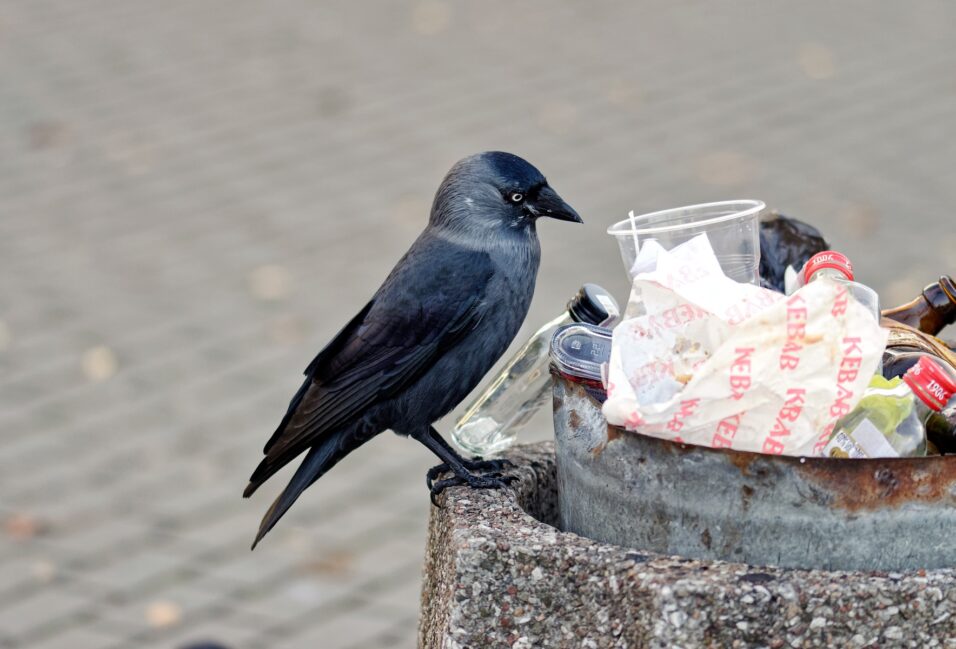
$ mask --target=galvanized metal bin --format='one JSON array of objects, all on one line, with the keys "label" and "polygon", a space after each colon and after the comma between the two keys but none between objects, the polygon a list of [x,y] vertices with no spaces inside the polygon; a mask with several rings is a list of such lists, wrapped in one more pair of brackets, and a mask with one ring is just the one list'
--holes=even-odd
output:
[{"label": "galvanized metal bin", "polygon": [[608,425],[598,404],[581,386],[556,375],[554,379],[554,425],[561,529],[594,539],[639,549],[694,558],[811,569],[858,570],[899,570],[956,567],[956,456],[896,459],[848,460],[773,456],[681,444],[633,433]]}]

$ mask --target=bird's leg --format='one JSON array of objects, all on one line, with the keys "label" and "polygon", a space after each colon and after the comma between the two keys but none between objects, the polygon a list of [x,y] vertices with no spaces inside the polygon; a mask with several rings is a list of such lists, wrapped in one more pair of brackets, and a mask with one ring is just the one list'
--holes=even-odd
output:
[{"label": "bird's leg", "polygon": [[[431,425],[424,434],[415,437],[442,460],[443,464],[439,465],[428,472],[426,479],[431,495],[432,503],[437,505],[436,498],[443,490],[451,486],[466,485],[476,489],[495,489],[505,487],[517,478],[511,476],[502,476],[498,473],[479,475],[471,473],[468,465],[476,466],[476,470],[490,469],[499,470],[508,465],[503,461],[485,461],[469,462],[461,457],[440,435]],[[448,469],[455,473],[454,477],[433,483],[433,479]]]},{"label": "bird's leg", "polygon": [[[462,458],[457,452],[434,428],[430,426],[428,434],[434,442],[444,448],[446,452],[457,458],[461,465],[471,472],[499,472],[507,468],[514,467],[513,463],[505,459],[484,460],[479,456],[469,459]],[[426,475],[426,484],[430,490],[435,479],[443,473],[448,472],[452,468],[445,462],[430,468]]]}]

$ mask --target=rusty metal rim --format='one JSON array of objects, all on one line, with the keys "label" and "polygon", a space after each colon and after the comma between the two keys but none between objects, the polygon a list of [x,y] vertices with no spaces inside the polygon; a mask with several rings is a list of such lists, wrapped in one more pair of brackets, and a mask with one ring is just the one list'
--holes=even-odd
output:
[{"label": "rusty metal rim", "polygon": [[[840,466],[844,469],[856,470],[857,467],[867,471],[889,464],[896,468],[911,466],[922,469],[931,464],[952,465],[956,468],[956,454],[946,455],[935,455],[923,457],[854,459],[806,456],[771,455],[754,452],[712,447],[684,442],[676,442],[628,430],[608,423],[609,439],[625,435],[635,435],[648,442],[681,451],[693,450],[741,458],[740,465],[747,465],[755,459],[759,459],[804,465],[811,464],[821,466]],[[580,382],[564,375],[554,374],[555,380],[563,380],[572,385],[575,391],[579,391],[599,409],[602,405],[589,394]]]},{"label": "rusty metal rim", "polygon": [[[745,476],[764,474],[769,469],[794,472],[833,495],[833,505],[851,511],[890,507],[919,502],[929,503],[956,497],[956,455],[907,458],[846,459],[822,457],[773,455],[711,447],[667,440],[631,431],[607,424],[607,442],[622,436],[637,436],[643,445],[656,446],[660,452],[675,454],[710,454],[715,457],[723,457]],[[555,380],[563,380],[581,397],[587,398],[597,409],[601,406],[580,384],[564,377]]]}]

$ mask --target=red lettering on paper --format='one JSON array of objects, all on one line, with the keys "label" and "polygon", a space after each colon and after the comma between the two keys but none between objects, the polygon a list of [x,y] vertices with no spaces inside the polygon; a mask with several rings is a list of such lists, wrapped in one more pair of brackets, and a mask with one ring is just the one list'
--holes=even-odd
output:
[{"label": "red lettering on paper", "polygon": [[846,337],[842,340],[845,346],[844,351],[844,357],[850,357],[851,354],[861,357],[862,355],[862,349],[859,344],[863,341],[860,337]]},{"label": "red lettering on paper", "polygon": [[646,317],[646,329],[635,323],[634,331],[643,337],[652,337],[652,334],[658,334],[664,331],[671,330],[691,322],[707,317],[708,313],[701,308],[688,304],[683,304]]},{"label": "red lettering on paper", "polygon": [[760,291],[762,292],[752,294],[742,301],[734,304],[725,312],[725,318],[729,324],[733,325],[738,324],[776,302],[779,296],[771,291]]},{"label": "red lettering on paper", "polygon": [[779,455],[783,453],[784,447],[783,443],[776,439],[769,436],[764,442],[762,448],[762,452],[766,454],[772,454]]},{"label": "red lettering on paper", "polygon": [[806,390],[802,388],[790,388],[787,392],[787,397],[776,418],[769,436],[763,441],[762,452],[770,454],[782,454],[785,445],[778,438],[790,436],[791,431],[785,422],[795,422],[799,417],[804,407]]},{"label": "red lettering on paper", "polygon": [[831,420],[818,438],[814,446],[814,451],[819,453],[827,443],[837,420],[850,412],[855,393],[852,389],[852,384],[859,376],[859,368],[863,361],[861,344],[862,339],[858,337],[844,337],[843,342],[843,354],[837,376],[837,395],[829,409],[829,413]]},{"label": "red lettering on paper", "polygon": [[779,358],[779,367],[783,370],[796,369],[799,364],[801,352],[803,348],[803,341],[806,335],[806,325],[808,314],[804,298],[796,293],[787,300],[786,323],[787,340]]},{"label": "red lettering on paper", "polygon": [[729,381],[733,399],[738,400],[742,398],[747,390],[751,387],[752,382],[751,377],[751,357],[756,348],[751,347],[744,348],[735,348],[736,357],[730,369],[730,374]]},{"label": "red lettering on paper", "polygon": [[854,392],[843,385],[838,383],[837,388],[838,393],[836,398],[829,410],[831,417],[838,418],[850,413],[850,400],[854,397]]},{"label": "red lettering on paper", "polygon": [[779,414],[780,419],[792,422],[797,420],[801,413],[805,402],[805,398],[806,390],[802,388],[790,388],[787,392],[787,398]]},{"label": "red lettering on paper", "polygon": [[849,301],[848,297],[849,293],[847,287],[839,283],[838,286],[839,290],[834,300],[833,306],[830,313],[835,317],[845,315]]},{"label": "red lettering on paper", "polygon": [[739,427],[741,416],[739,413],[725,418],[718,423],[711,444],[712,447],[719,448],[730,448],[734,437]]},{"label": "red lettering on paper", "polygon": [[645,383],[650,383],[655,382],[666,376],[674,377],[675,369],[671,361],[664,362],[658,361],[654,361],[635,370],[631,384],[639,385]]},{"label": "red lettering on paper", "polygon": [[854,382],[859,374],[858,369],[862,362],[862,357],[858,356],[859,357],[844,357],[841,362],[837,380],[840,383]]},{"label": "red lettering on paper", "polygon": [[698,399],[688,399],[680,402],[679,409],[668,423],[667,428],[673,432],[679,432],[684,426],[684,419],[692,414],[700,400]]},{"label": "red lettering on paper", "polygon": [[645,423],[645,422],[636,409],[633,409],[629,414],[625,422],[625,428],[631,430],[635,430],[641,425]]},{"label": "red lettering on paper", "polygon": [[701,266],[682,266],[677,269],[677,273],[669,273],[663,276],[660,281],[663,285],[670,286],[676,289],[682,286],[696,282],[708,275],[708,270]]}]

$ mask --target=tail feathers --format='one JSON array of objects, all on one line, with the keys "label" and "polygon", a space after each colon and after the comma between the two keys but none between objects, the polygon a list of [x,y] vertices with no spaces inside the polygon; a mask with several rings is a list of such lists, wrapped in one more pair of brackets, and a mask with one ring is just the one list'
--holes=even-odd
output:
[{"label": "tail feathers", "polygon": [[[253,550],[259,542],[273,527],[305,490],[335,465],[338,460],[345,455],[343,447],[347,445],[347,437],[351,430],[347,429],[334,434],[323,440],[321,444],[312,448],[307,454],[283,492],[278,496],[264,516],[252,547]],[[259,485],[250,484],[246,491],[250,493]]]},{"label": "tail feathers", "polygon": [[251,476],[248,484],[243,493],[243,498],[249,498],[266,481],[285,466],[288,461],[277,463],[272,463],[268,457],[262,460]]}]

